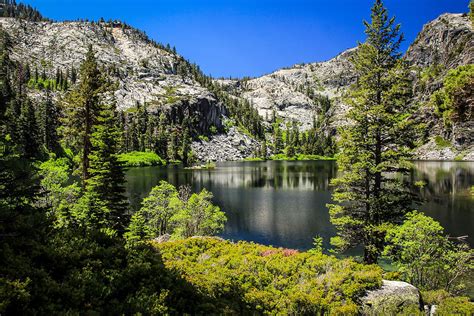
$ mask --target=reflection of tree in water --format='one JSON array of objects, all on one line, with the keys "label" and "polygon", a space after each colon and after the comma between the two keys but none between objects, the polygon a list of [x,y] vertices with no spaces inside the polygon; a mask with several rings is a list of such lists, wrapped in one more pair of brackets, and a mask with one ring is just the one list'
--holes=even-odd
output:
[{"label": "reflection of tree in water", "polygon": [[334,162],[292,162],[276,161],[278,162],[262,163],[233,164],[220,166],[216,170],[206,171],[201,171],[192,173],[192,183],[197,182],[204,186],[215,185],[224,186],[230,188],[262,188],[285,189],[311,190],[322,191],[328,190],[330,180],[336,175],[336,166]]},{"label": "reflection of tree in water", "polygon": [[[317,234],[322,235],[327,242],[334,234],[334,229],[330,223],[326,204],[331,201],[329,186],[330,180],[336,176],[336,163],[329,161],[288,162],[281,161],[265,162],[226,163],[220,164],[213,170],[187,170],[178,166],[134,168],[127,173],[127,192],[135,211],[139,209],[141,201],[160,180],[164,180],[176,186],[190,184],[194,193],[205,188],[214,193],[214,201],[227,213],[229,220],[226,227],[225,238],[243,239],[284,246],[305,248],[310,247],[312,238]],[[474,224],[474,199],[468,194],[471,185],[473,185],[474,163],[458,162],[415,162],[416,169],[407,180],[407,184],[422,180],[427,184],[422,190],[417,190],[425,201],[418,209],[438,220],[446,228],[446,232],[452,235],[468,235]],[[469,243],[474,244],[474,236],[470,236]]]},{"label": "reflection of tree in water", "polygon": [[426,200],[431,199],[440,199],[449,196],[453,198],[458,195],[462,195],[469,194],[470,187],[474,184],[474,163],[468,162],[443,162],[415,162],[416,169],[412,174],[412,181],[424,181],[426,185],[421,191],[421,197]]}]

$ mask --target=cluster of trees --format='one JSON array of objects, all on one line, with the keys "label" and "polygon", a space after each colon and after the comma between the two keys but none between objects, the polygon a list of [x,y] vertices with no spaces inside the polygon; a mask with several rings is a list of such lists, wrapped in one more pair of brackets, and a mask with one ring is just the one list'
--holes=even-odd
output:
[{"label": "cluster of trees", "polygon": [[48,20],[42,16],[40,12],[31,6],[30,5],[26,5],[22,3],[17,4],[15,0],[2,0],[0,3],[0,15],[4,17],[13,17],[27,20],[37,22],[44,21]]},{"label": "cluster of trees", "polygon": [[[317,114],[313,119],[313,124],[312,128],[306,131],[300,131],[298,123],[295,121],[285,123],[285,129],[282,129],[282,124],[281,119],[277,118],[276,113],[273,111],[272,122],[272,139],[271,148],[274,155],[284,154],[288,158],[296,156],[297,154],[325,156],[330,157],[334,156],[336,149],[333,139],[333,134],[328,126],[328,114],[330,103],[329,98],[322,98],[328,106],[327,108],[321,107],[321,113]],[[262,147],[261,151],[256,156],[266,158],[267,150]]]},{"label": "cluster of trees", "polygon": [[[328,205],[331,221],[337,229],[337,236],[330,241],[339,251],[363,245],[364,261],[371,264],[376,263],[384,252],[399,266],[404,279],[426,290],[442,289],[453,292],[460,287],[460,279],[471,272],[474,253],[463,241],[454,241],[445,236],[441,227],[432,219],[419,213],[409,213],[418,201],[405,179],[412,165],[409,161],[419,127],[414,120],[415,106],[411,99],[412,86],[408,66],[400,57],[399,46],[403,38],[400,34],[400,26],[395,24],[394,18],[389,18],[381,0],[376,0],[372,9],[371,22],[365,22],[366,43],[360,44],[353,59],[353,63],[358,79],[351,89],[347,100],[352,106],[348,116],[353,123],[340,129],[338,164],[340,176],[332,181],[334,188],[333,199],[336,203]],[[450,83],[457,72],[464,73],[453,81],[465,87],[455,97],[464,116],[466,114],[465,97],[472,88],[466,73],[471,67],[465,67],[449,74],[446,80]],[[444,89],[449,91],[449,83]],[[451,100],[448,95],[443,100]]]},{"label": "cluster of trees", "polygon": [[146,103],[142,105],[138,101],[136,107],[125,112],[121,111],[118,117],[118,124],[123,131],[120,146],[122,152],[147,151],[154,152],[164,159],[171,161],[180,161],[187,165],[194,162],[194,155],[191,149],[191,143],[193,139],[198,133],[191,123],[193,120],[191,115],[187,115],[180,121],[174,121],[162,111],[158,110],[153,114],[148,111]]},{"label": "cluster of trees", "polygon": [[[129,205],[124,193],[124,172],[118,157],[122,133],[117,124],[118,115],[113,101],[104,97],[109,92],[111,84],[100,70],[91,46],[80,69],[79,83],[70,90],[59,109],[50,98],[44,104],[30,99],[25,95],[23,87],[17,80],[19,64],[9,59],[9,40],[5,32],[0,32],[0,242],[0,312],[7,314],[61,314],[65,313],[146,314],[159,314],[167,312],[186,312],[199,297],[187,284],[165,269],[159,255],[145,243],[127,243],[124,236],[131,231]],[[182,232],[183,236],[195,232],[211,233],[209,226],[215,230],[222,226],[223,216],[210,202],[210,194],[204,192],[190,196],[183,211],[179,213]],[[205,216],[209,210],[216,217],[211,219]],[[196,224],[197,219],[202,220],[202,224]],[[213,226],[213,219],[219,222]]]},{"label": "cluster of trees", "polygon": [[149,240],[167,234],[171,235],[174,238],[185,238],[195,236],[212,236],[222,231],[226,220],[225,214],[216,206],[212,204],[212,194],[204,189],[198,194],[195,193],[191,194],[190,188],[186,186],[180,187],[179,191],[172,185],[162,180],[160,184],[152,189],[148,197],[143,200],[141,209],[134,214],[131,219],[129,230],[126,235],[127,239],[131,242]]},{"label": "cluster of trees", "polygon": [[[50,79],[47,75],[45,70],[43,69],[41,75],[39,75],[37,66],[35,69],[33,74],[31,74],[30,67],[28,63],[25,68],[24,74],[23,81],[27,83],[28,87],[33,88],[40,90],[44,89],[49,90],[67,91],[70,85],[76,83],[77,78],[77,74],[75,68],[71,66],[71,71],[68,69],[66,69],[65,74],[62,69],[57,69],[54,77]],[[24,66],[20,63],[19,67],[21,70]]]},{"label": "cluster of trees", "polygon": [[463,122],[467,122],[473,119],[474,105],[473,95],[474,93],[474,65],[472,64],[458,67],[449,71],[444,79],[442,88],[431,95],[431,103],[434,105],[436,114],[443,119],[444,125],[448,130],[448,135],[454,136],[456,125]]}]

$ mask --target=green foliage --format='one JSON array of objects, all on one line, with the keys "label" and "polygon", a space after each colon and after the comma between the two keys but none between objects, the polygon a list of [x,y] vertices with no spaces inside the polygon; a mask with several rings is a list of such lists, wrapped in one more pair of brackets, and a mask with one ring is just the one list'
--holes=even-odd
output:
[{"label": "green foliage", "polygon": [[462,281],[463,276],[469,275],[473,271],[474,267],[471,259],[474,255],[474,251],[467,245],[463,243],[455,243],[448,239],[448,237],[443,235],[443,229],[440,224],[430,217],[416,211],[407,214],[405,222],[400,226],[396,226],[389,230],[387,237],[388,244],[384,252],[395,262],[403,276],[404,280],[424,290],[430,290],[443,289],[447,291],[456,293],[464,288]]},{"label": "green foliage", "polygon": [[199,135],[198,138],[200,140],[203,142],[209,142],[209,138],[207,136],[203,135]]},{"label": "green foliage", "polygon": [[450,147],[452,146],[449,140],[444,139],[443,137],[438,135],[439,136],[435,136],[435,138],[434,138],[436,146],[441,149],[444,148]]},{"label": "green foliage", "polygon": [[341,150],[337,157],[340,176],[331,182],[335,187],[333,199],[337,204],[328,204],[331,221],[337,228],[338,235],[330,241],[340,251],[361,245],[364,247],[364,261],[368,263],[376,262],[384,246],[384,234],[391,223],[397,223],[410,208],[414,200],[414,196],[398,174],[408,174],[411,164],[407,161],[411,156],[415,130],[413,117],[414,109],[410,102],[411,86],[409,71],[405,63],[399,59],[400,55],[398,50],[402,37],[399,33],[400,27],[388,14],[381,1],[377,0],[372,8],[371,22],[365,22],[367,41],[360,45],[352,62],[359,80],[350,89],[348,100],[352,107],[348,114],[351,124],[340,129],[340,139],[338,146]]},{"label": "green foliage", "polygon": [[444,79],[443,88],[432,94],[430,103],[434,105],[436,114],[443,119],[445,127],[450,127],[453,123],[467,121],[471,119],[473,115],[473,110],[474,106],[472,98],[474,91],[474,67],[473,63],[468,65],[460,66],[454,69],[450,70]]},{"label": "green foliage", "polygon": [[254,313],[265,314],[310,314],[314,315],[329,314],[355,315],[358,313],[357,300],[368,290],[381,286],[381,268],[359,264],[349,259],[341,260],[321,254],[300,253],[296,250],[275,248],[245,242],[233,243],[212,238],[193,238],[183,240],[163,243],[155,245],[162,255],[166,267],[180,275],[195,287],[196,291],[207,298],[207,304],[196,306],[201,313],[211,313],[250,314]]},{"label": "green foliage", "polygon": [[179,193],[173,185],[161,180],[159,185],[153,188],[148,197],[143,200],[141,209],[133,215],[126,236],[127,240],[132,243],[145,240],[149,240],[165,234],[169,234],[176,238],[182,238],[200,235],[208,236],[216,234],[223,230],[226,218],[224,213],[220,211],[219,207],[213,205],[211,201],[213,195],[204,189],[198,194],[190,194],[189,190],[185,187],[181,188]]},{"label": "green foliage", "polygon": [[159,185],[153,188],[148,196],[143,200],[141,209],[135,213],[132,217],[128,230],[125,237],[131,242],[142,240],[149,240],[164,234],[171,234],[173,231],[173,227],[170,222],[170,219],[184,207],[183,203],[179,198],[177,189],[172,185],[162,180]]},{"label": "green foliage", "polygon": [[316,155],[298,154],[294,155],[296,156],[290,157],[284,154],[276,154],[278,155],[273,155],[268,158],[270,160],[277,160],[300,161],[321,160],[335,160],[335,158],[322,156]]},{"label": "green foliage", "polygon": [[90,161],[88,171],[87,169],[88,177],[84,182],[85,188],[85,192],[79,201],[74,211],[75,216],[79,223],[88,228],[109,230],[113,235],[114,232],[123,233],[128,221],[127,215],[128,207],[128,203],[125,197],[125,187],[124,189],[125,178],[122,166],[117,157],[118,143],[120,132],[115,124],[114,114],[115,106],[103,106],[96,119],[96,123],[92,127],[92,134],[90,137],[91,151],[88,158]]},{"label": "green foliage", "polygon": [[81,165],[82,181],[89,179],[89,167],[90,161],[89,157],[92,149],[91,138],[93,130],[93,125],[97,123],[98,118],[102,109],[102,95],[107,88],[105,79],[99,69],[98,64],[91,44],[87,52],[85,61],[81,64],[80,73],[80,81],[78,85],[68,93],[64,106],[64,115],[62,121],[63,125],[61,129],[62,133],[63,142],[81,157]]},{"label": "green foliage", "polygon": [[472,315],[474,312],[474,304],[470,301],[468,297],[454,297],[449,293],[444,290],[436,290],[434,291],[422,291],[422,298],[424,303],[429,306],[436,305],[436,315]]},{"label": "green foliage", "polygon": [[62,227],[70,225],[70,209],[72,204],[76,203],[80,195],[80,186],[75,182],[71,182],[71,162],[66,158],[61,158],[55,159],[54,154],[49,160],[40,164],[39,169],[39,174],[41,177],[41,188],[45,194],[40,197],[40,203],[46,208],[50,209],[50,215],[56,227]]},{"label": "green foliage", "polygon": [[153,152],[142,152],[132,151],[134,152],[123,153],[118,155],[118,160],[126,167],[134,167],[151,166],[155,166],[166,165],[166,161]]},{"label": "green foliage", "polygon": [[474,315],[474,305],[468,297],[450,297],[440,302],[436,310],[436,315]]},{"label": "green foliage", "polygon": [[173,236],[179,238],[185,238],[195,236],[211,236],[221,232],[227,219],[224,212],[220,211],[219,207],[212,204],[213,194],[204,189],[198,194],[192,194],[186,202],[185,206],[170,219],[174,227]]}]

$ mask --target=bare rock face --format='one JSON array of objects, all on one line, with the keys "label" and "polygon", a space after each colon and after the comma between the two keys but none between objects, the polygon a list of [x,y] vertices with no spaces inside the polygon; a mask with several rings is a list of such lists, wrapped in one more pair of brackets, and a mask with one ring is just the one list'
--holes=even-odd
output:
[{"label": "bare rock face", "polygon": [[321,112],[321,106],[317,99],[313,98],[307,88],[311,89],[313,93],[330,98],[334,104],[331,114],[337,117],[333,121],[335,126],[344,123],[344,114],[347,108],[340,100],[343,92],[355,79],[350,61],[355,49],[351,49],[326,62],[297,65],[292,67],[279,70],[267,75],[257,78],[239,81],[235,80],[218,80],[222,85],[229,88],[235,95],[250,101],[262,117],[268,121],[272,118],[273,111],[287,122],[295,121],[299,123],[301,130],[306,130],[312,127],[313,118]]},{"label": "bare rock face", "polygon": [[64,72],[72,67],[78,68],[84,59],[89,45],[92,45],[99,62],[118,85],[115,94],[118,109],[124,109],[134,106],[136,102],[152,102],[164,105],[169,98],[206,98],[210,93],[189,77],[180,76],[176,74],[176,67],[181,57],[177,55],[152,44],[144,34],[134,29],[123,27],[119,24],[80,22],[34,22],[11,18],[0,18],[0,24],[10,35],[13,48],[10,58],[29,64],[32,71],[36,68],[44,70],[49,77],[53,77],[58,68]]},{"label": "bare rock face", "polygon": [[442,64],[448,69],[455,68],[460,65],[464,65],[474,63],[474,35],[471,22],[467,14],[444,14],[436,19],[426,24],[406,53],[406,60],[413,65],[424,67],[430,66],[436,64]]},{"label": "bare rock face", "polygon": [[398,281],[391,281],[383,280],[383,284],[380,289],[369,291],[366,296],[361,299],[362,305],[362,313],[365,315],[395,315],[405,308],[412,307],[421,310],[422,306],[421,297],[418,289],[409,283]]},{"label": "bare rock face", "polygon": [[249,136],[239,132],[235,127],[229,129],[228,133],[224,134],[215,135],[207,141],[194,141],[191,146],[194,152],[195,152],[199,161],[232,161],[241,160],[252,155],[259,147],[259,143]]},{"label": "bare rock face", "polygon": [[[154,43],[141,32],[116,23],[64,22],[33,22],[11,18],[0,18],[0,24],[11,36],[13,48],[11,54],[11,59],[28,63],[32,72],[36,68],[46,71],[49,77],[53,77],[57,69],[70,70],[73,66],[77,69],[84,59],[88,44],[92,44],[99,62],[118,86],[113,95],[119,109],[127,109],[139,102],[148,102],[151,111],[158,108],[165,110],[168,117],[176,121],[191,112],[196,118],[196,131],[203,132],[214,126],[223,131],[222,123],[228,115],[225,104],[220,104],[215,95],[197,82],[191,74],[180,71],[181,56]],[[297,121],[301,131],[311,128],[315,117],[325,115],[325,133],[332,134],[336,128],[349,123],[346,116],[349,106],[343,102],[344,93],[356,79],[350,60],[355,52],[354,47],[325,62],[295,65],[258,78],[238,80],[215,80],[234,97],[246,99],[256,108],[263,119],[270,121],[274,112],[286,122]],[[423,88],[415,90],[415,102],[425,105],[433,92],[442,87],[443,79],[448,70],[463,65],[474,63],[474,34],[471,22],[466,14],[445,14],[425,25],[405,55],[405,59],[421,73],[430,66],[442,65],[441,73],[423,84]],[[417,115],[421,121],[427,123],[425,144],[417,150],[417,158],[442,159],[474,159],[474,129],[471,122],[459,124],[452,137],[443,134],[442,120],[430,108],[422,107]],[[233,160],[249,157],[258,145],[256,141],[232,128],[228,133],[214,136],[209,142],[194,142],[193,149],[204,160]],[[440,134],[453,144],[448,148],[440,148],[434,145],[433,138]],[[324,113],[321,97],[330,99],[331,104],[330,110]],[[41,92],[33,90],[28,92],[32,98],[42,98]],[[54,92],[53,97],[58,100],[62,96],[60,92]],[[418,81],[420,76],[414,74]]]}]

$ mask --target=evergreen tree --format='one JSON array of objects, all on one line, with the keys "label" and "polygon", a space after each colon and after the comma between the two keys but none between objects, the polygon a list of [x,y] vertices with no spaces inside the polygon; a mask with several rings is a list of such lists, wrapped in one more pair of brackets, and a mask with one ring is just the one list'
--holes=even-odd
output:
[{"label": "evergreen tree", "polygon": [[82,64],[80,70],[80,82],[78,86],[68,94],[66,102],[63,135],[66,144],[72,147],[73,150],[81,155],[81,165],[82,181],[89,179],[89,156],[91,152],[91,144],[92,126],[96,123],[100,108],[100,95],[105,89],[105,82],[99,70],[96,58],[90,45],[85,60]]},{"label": "evergreen tree", "polygon": [[116,126],[115,111],[115,106],[104,106],[97,118],[97,123],[93,126],[91,138],[92,149],[90,155],[89,177],[85,183],[85,193],[79,204],[80,217],[85,219],[86,225],[97,228],[106,229],[113,233],[116,232],[123,233],[128,221],[127,211],[128,209],[128,203],[125,197],[125,190],[124,186],[125,180],[123,169],[117,158],[119,140],[121,133]]},{"label": "evergreen tree", "polygon": [[342,250],[359,245],[364,246],[364,262],[369,263],[376,263],[383,246],[387,224],[399,222],[403,216],[413,205],[413,197],[408,188],[395,173],[407,173],[410,165],[407,161],[410,156],[410,148],[413,138],[413,122],[410,115],[414,112],[409,100],[411,89],[408,70],[403,62],[399,60],[400,54],[398,50],[402,38],[399,25],[395,25],[394,18],[389,18],[381,0],[376,0],[372,9],[371,22],[365,22],[367,41],[359,46],[353,64],[359,80],[352,88],[349,100],[352,107],[348,115],[354,124],[345,127],[340,130],[341,139],[339,144],[341,151],[338,160],[338,166],[343,171],[340,177],[334,180],[333,184],[336,188],[332,198],[339,204],[329,205],[331,220],[338,230],[338,236],[330,240],[338,249]]},{"label": "evergreen tree", "polygon": [[179,147],[178,138],[178,134],[176,129],[175,129],[169,134],[168,147],[168,159],[172,161],[174,161],[178,160],[179,156],[178,155]]},{"label": "evergreen tree", "polygon": [[32,102],[28,98],[24,97],[22,101],[21,111],[17,123],[17,134],[18,138],[14,140],[17,142],[19,153],[29,159],[40,158],[42,153],[41,146],[41,141],[40,134],[38,126],[36,119],[35,111]]},{"label": "evergreen tree", "polygon": [[45,101],[40,104],[40,108],[38,112],[38,125],[41,137],[41,140],[46,149],[50,152],[59,153],[60,151],[59,137],[57,131],[59,127],[59,110],[53,102],[49,93],[48,93]]},{"label": "evergreen tree", "polygon": [[273,148],[274,154],[277,154],[281,153],[283,146],[282,133],[278,123],[274,123],[273,126]]},{"label": "evergreen tree", "polygon": [[261,141],[260,156],[261,158],[266,159],[268,154],[267,151],[267,146],[266,141],[265,139]]}]

